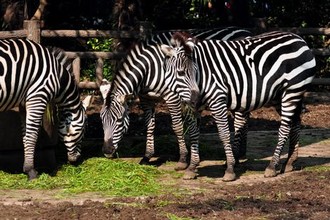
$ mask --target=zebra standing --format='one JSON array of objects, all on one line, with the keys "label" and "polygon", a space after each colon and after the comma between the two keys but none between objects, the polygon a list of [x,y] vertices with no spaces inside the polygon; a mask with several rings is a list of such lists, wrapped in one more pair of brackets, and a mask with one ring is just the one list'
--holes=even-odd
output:
[{"label": "zebra standing", "polygon": [[80,155],[80,143],[83,136],[85,121],[85,108],[80,100],[79,91],[73,76],[70,71],[70,67],[62,51],[54,48],[50,49],[46,48],[41,45],[31,41],[22,39],[12,39],[8,40],[0,40],[0,111],[5,111],[17,106],[21,106],[25,107],[26,113],[25,119],[26,123],[23,126],[24,162],[23,171],[28,174],[29,179],[36,178],[37,174],[34,168],[34,155],[35,147],[44,112],[48,103],[54,101],[57,105],[59,117],[59,136],[66,146],[68,153],[68,160],[72,162],[76,161]]},{"label": "zebra standing", "polygon": [[[127,97],[134,95],[138,95],[141,107],[144,112],[144,116],[146,120],[147,132],[146,150],[145,155],[140,163],[146,165],[154,153],[154,139],[155,117],[155,103],[163,99],[167,104],[172,120],[172,127],[178,141],[180,154],[180,158],[175,169],[182,170],[187,168],[187,150],[184,139],[180,97],[174,92],[168,89],[168,84],[173,80],[166,76],[163,67],[165,57],[161,50],[160,44],[171,44],[170,40],[173,32],[165,32],[153,35],[145,41],[136,44],[128,53],[125,59],[121,64],[118,71],[115,75],[108,93],[105,99],[105,102],[100,114],[102,120],[104,132],[104,140],[103,151],[106,157],[111,157],[118,147],[118,143],[128,128],[129,122],[126,101]],[[196,121],[192,117],[188,117],[188,127],[191,145],[191,159],[189,168],[185,172],[184,179],[196,178],[195,169],[199,162],[198,142],[199,136],[199,132]],[[209,36],[220,38],[229,37],[229,38],[240,37],[250,35],[250,33],[244,30],[237,30],[237,28],[227,28],[229,29],[217,30],[204,35],[204,37]],[[195,35],[203,33],[196,30]]]},{"label": "zebra standing", "polygon": [[[273,157],[265,171],[265,177],[272,177],[276,175],[276,168],[279,163],[281,153],[286,140],[290,137],[288,158],[286,162],[285,172],[292,171],[292,164],[298,157],[300,122],[300,117],[302,106],[302,100],[304,93],[314,78],[316,61],[313,54],[303,39],[293,33],[272,32],[236,41],[203,41],[195,44],[190,40],[180,43],[184,46],[174,49],[168,48],[162,51],[170,56],[166,64],[167,74],[175,74],[177,79],[176,85],[170,85],[171,89],[179,92],[183,100],[196,102],[196,98],[200,100],[200,105],[208,106],[216,122],[220,138],[224,146],[227,162],[227,168],[223,181],[230,181],[235,179],[234,166],[238,156],[238,150],[234,143],[233,148],[230,142],[230,135],[227,116],[228,109],[240,114],[242,118],[247,119],[248,112],[269,104],[277,106],[281,117],[281,122],[278,135],[278,142]],[[195,68],[187,68],[188,73],[182,77],[176,70],[194,65]],[[193,96],[192,90],[199,91],[200,97]],[[246,119],[242,122],[234,126],[241,127],[245,125]]]}]

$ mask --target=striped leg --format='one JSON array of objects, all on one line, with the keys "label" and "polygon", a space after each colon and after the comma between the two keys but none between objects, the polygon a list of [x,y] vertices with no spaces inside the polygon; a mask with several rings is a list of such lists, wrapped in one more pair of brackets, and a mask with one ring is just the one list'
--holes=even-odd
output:
[{"label": "striped leg", "polygon": [[238,159],[247,157],[246,156],[247,139],[248,125],[249,113],[234,112],[234,130],[235,128],[234,144],[233,149],[236,161],[238,162]]},{"label": "striped leg", "polygon": [[297,106],[296,110],[292,123],[290,132],[289,141],[289,149],[288,156],[285,167],[284,172],[291,172],[293,169],[293,164],[298,158],[299,138],[300,131],[301,119],[300,117],[302,110],[303,107],[302,102]]},{"label": "striped leg", "polygon": [[182,115],[181,106],[181,102],[178,96],[173,96],[166,99],[165,100],[171,117],[172,123],[172,128],[177,138],[178,143],[179,147],[180,157],[178,162],[175,168],[175,170],[183,170],[187,168],[188,166],[187,159],[188,151],[185,142],[184,137],[183,126]]},{"label": "striped leg", "polygon": [[[288,138],[291,131],[291,125],[292,121],[296,121],[294,119],[296,115],[297,109],[297,106],[300,106],[301,101],[301,97],[293,96],[292,95],[287,93],[287,94],[283,96],[281,107],[281,122],[279,130],[278,139],[278,143],[274,152],[273,157],[265,171],[264,177],[273,177],[277,175],[276,168],[279,164],[280,160],[280,156],[282,152],[284,145],[286,142]],[[301,112],[301,107],[298,107],[298,108]],[[292,146],[289,147],[292,148]],[[291,95],[292,97],[289,96]],[[292,153],[293,155],[293,150]]]},{"label": "striped leg", "polygon": [[186,118],[188,126],[189,135],[190,139],[190,149],[191,153],[190,164],[188,168],[186,170],[183,179],[192,179],[196,178],[196,169],[199,164],[200,160],[199,153],[199,127],[198,120],[196,116],[197,115],[192,115],[195,114],[190,112],[186,114]]},{"label": "striped leg", "polygon": [[46,104],[40,101],[40,97],[38,97],[37,100],[32,100],[32,99],[27,102],[26,103],[26,133],[23,139],[24,147],[24,160],[23,171],[28,174],[29,180],[33,179],[37,177],[37,173],[34,167],[34,160],[35,148],[38,137],[38,132],[39,132],[43,116],[44,113],[46,108]]},{"label": "striped leg", "polygon": [[224,177],[223,176],[223,181],[232,181],[236,179],[236,174],[235,176],[234,170],[235,160],[231,144],[230,143],[230,133],[227,115],[227,111],[226,102],[224,101],[221,102],[219,101],[209,105],[210,110],[214,118],[217,125],[217,126],[219,137],[223,144],[226,156],[227,166]]},{"label": "striped leg", "polygon": [[154,154],[155,150],[154,149],[154,139],[155,119],[155,102],[151,100],[140,98],[141,104],[141,106],[144,112],[144,116],[146,124],[147,130],[146,150],[145,155],[140,162],[140,164],[147,165],[149,165],[149,161]]}]

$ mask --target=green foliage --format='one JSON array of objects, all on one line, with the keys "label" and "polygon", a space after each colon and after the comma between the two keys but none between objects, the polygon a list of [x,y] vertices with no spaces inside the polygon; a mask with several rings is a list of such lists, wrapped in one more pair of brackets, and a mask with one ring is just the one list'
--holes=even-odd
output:
[{"label": "green foliage", "polygon": [[110,52],[112,51],[113,39],[106,39],[92,38],[87,41],[87,45],[89,45],[91,50],[96,51]]},{"label": "green foliage", "polygon": [[161,192],[161,187],[157,179],[161,173],[157,168],[149,166],[143,166],[136,163],[118,160],[111,160],[104,158],[93,158],[83,162],[80,166],[65,165],[57,172],[56,176],[52,177],[47,174],[42,174],[36,179],[32,181],[28,181],[26,174],[10,174],[0,171],[0,189],[41,189],[45,190],[56,189],[60,189],[64,193],[72,194],[73,193],[94,192],[98,192],[105,195],[118,196],[138,196],[156,194]]},{"label": "green foliage", "polygon": [[[92,38],[87,41],[88,50],[94,51],[111,52],[113,51],[113,39],[96,38]],[[84,64],[83,62],[83,67],[81,76],[81,80],[86,81],[95,81],[95,73],[96,65],[95,60],[87,60]],[[109,60],[105,60],[104,62],[103,69],[103,77],[109,80],[111,80],[114,67],[113,63]]]}]

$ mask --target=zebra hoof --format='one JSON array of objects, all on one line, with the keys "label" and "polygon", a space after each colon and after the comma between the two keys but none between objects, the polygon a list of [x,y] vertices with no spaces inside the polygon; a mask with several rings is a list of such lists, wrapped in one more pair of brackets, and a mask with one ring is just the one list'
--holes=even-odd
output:
[{"label": "zebra hoof", "polygon": [[289,164],[285,166],[284,173],[291,172],[294,170],[294,169],[293,165],[289,165]]},{"label": "zebra hoof", "polygon": [[141,165],[150,165],[149,158],[145,157],[143,157],[139,163]]},{"label": "zebra hoof", "polygon": [[188,166],[188,164],[184,162],[178,162],[175,168],[173,168],[177,171],[181,170],[185,170]]},{"label": "zebra hoof", "polygon": [[35,169],[31,169],[28,173],[28,177],[30,181],[37,178],[37,174],[38,174],[36,170]]},{"label": "zebra hoof", "polygon": [[222,181],[227,182],[228,182],[236,180],[236,174],[234,172],[230,172],[226,171],[223,177]]},{"label": "zebra hoof", "polygon": [[268,178],[275,177],[277,174],[275,169],[267,167],[264,174],[264,177]]},{"label": "zebra hoof", "polygon": [[186,180],[196,179],[197,177],[197,173],[191,170],[187,169],[184,174],[183,179]]}]

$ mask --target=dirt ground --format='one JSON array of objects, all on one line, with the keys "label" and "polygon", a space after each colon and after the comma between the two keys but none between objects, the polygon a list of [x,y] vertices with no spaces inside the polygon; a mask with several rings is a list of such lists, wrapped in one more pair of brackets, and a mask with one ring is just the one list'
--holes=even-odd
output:
[{"label": "dirt ground", "polygon": [[[302,116],[302,146],[299,152],[299,158],[295,166],[295,171],[287,174],[280,174],[274,178],[263,178],[263,171],[268,163],[274,147],[270,144],[269,139],[276,139],[276,130],[279,124],[279,118],[276,112],[271,108],[263,108],[252,113],[249,127],[247,160],[243,160],[237,169],[238,177],[236,181],[227,183],[222,181],[225,168],[223,159],[215,160],[204,157],[198,169],[199,176],[194,180],[186,180],[164,177],[163,183],[177,187],[177,193],[155,196],[137,197],[131,198],[105,197],[92,193],[88,193],[60,199],[56,197],[56,191],[16,190],[0,191],[0,219],[285,219],[330,219],[330,171],[310,170],[317,165],[330,166],[330,98],[325,94],[318,93],[309,95],[306,100],[306,111]],[[201,143],[216,146],[219,142],[215,133],[216,129],[213,120],[209,116],[208,112],[204,112],[201,121]],[[98,114],[100,101],[96,99],[93,106],[89,112],[89,125],[86,138],[101,138],[103,134]],[[171,133],[167,111],[163,105],[158,106],[156,135],[162,135]],[[127,137],[133,137],[143,136],[143,120],[136,108],[131,115],[131,125]],[[173,169],[173,163],[161,165],[158,169]]]}]

